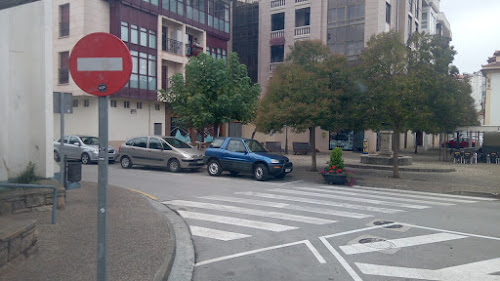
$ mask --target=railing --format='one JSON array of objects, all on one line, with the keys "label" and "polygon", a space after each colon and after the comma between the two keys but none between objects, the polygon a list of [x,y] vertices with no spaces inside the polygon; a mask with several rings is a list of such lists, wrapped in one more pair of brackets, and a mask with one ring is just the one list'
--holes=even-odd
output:
[{"label": "railing", "polygon": [[284,30],[278,30],[274,31],[271,31],[271,38],[277,38],[284,37]]},{"label": "railing", "polygon": [[59,72],[58,83],[61,84],[65,84],[69,83],[69,69],[67,68],[59,68]]},{"label": "railing", "polygon": [[296,5],[298,3],[306,2],[310,2],[310,0],[295,0]]},{"label": "railing", "polygon": [[272,0],[271,3],[271,8],[273,8],[280,7],[285,5],[285,0]]},{"label": "railing", "polygon": [[200,53],[203,52],[203,48],[200,47],[192,44],[186,44],[186,56],[196,56]]},{"label": "railing", "polygon": [[168,38],[167,39],[162,41],[162,50],[168,52],[180,55],[182,54],[182,42]]},{"label": "railing", "polygon": [[29,188],[27,189],[34,188],[48,188],[53,189],[52,212],[52,224],[56,224],[56,219],[57,199],[57,194],[58,196],[57,188],[56,186],[48,185],[27,184],[22,184],[4,183],[0,183],[0,187],[13,188]]},{"label": "railing", "polygon": [[296,27],[295,30],[295,36],[301,36],[310,35],[310,26],[304,26],[302,27]]}]

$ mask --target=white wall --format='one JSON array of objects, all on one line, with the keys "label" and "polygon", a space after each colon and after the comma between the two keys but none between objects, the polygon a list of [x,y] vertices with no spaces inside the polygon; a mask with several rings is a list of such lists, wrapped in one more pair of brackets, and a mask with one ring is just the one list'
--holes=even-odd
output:
[{"label": "white wall", "polygon": [[52,157],[53,138],[52,101],[52,17],[51,0],[44,0],[7,9],[0,11],[0,139],[0,180],[16,177],[24,170],[30,161],[36,164],[36,175],[47,178],[52,177],[54,172]]},{"label": "white wall", "polygon": [[500,126],[500,72],[495,72],[491,73],[491,88],[489,108],[490,108],[489,113],[489,121],[488,125]]}]

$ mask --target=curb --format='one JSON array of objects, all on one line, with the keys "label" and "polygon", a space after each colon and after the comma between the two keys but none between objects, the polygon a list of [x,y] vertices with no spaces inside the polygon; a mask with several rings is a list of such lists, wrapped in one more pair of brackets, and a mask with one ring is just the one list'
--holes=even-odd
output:
[{"label": "curb", "polygon": [[194,248],[189,228],[182,218],[175,212],[163,204],[155,200],[149,199],[152,205],[163,217],[168,227],[170,236],[169,241],[173,246],[171,250],[168,250],[164,261],[155,275],[154,281],[191,281],[194,269],[194,261],[195,259]]},{"label": "curb", "polygon": [[[436,173],[445,173],[454,172],[457,170],[453,168],[444,168],[440,169],[432,168],[413,168],[401,166],[399,166],[399,171],[412,172]],[[353,164],[345,163],[345,167],[348,167],[361,169],[382,170],[393,170],[393,166],[386,166],[380,165],[374,166],[376,165],[371,165]]]}]

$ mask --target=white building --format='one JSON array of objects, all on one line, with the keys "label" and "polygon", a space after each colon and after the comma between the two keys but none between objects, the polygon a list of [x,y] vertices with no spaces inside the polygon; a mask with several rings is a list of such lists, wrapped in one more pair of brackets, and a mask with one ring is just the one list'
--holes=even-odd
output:
[{"label": "white building", "polygon": [[469,77],[469,82],[471,86],[472,90],[471,96],[473,97],[475,102],[474,106],[478,114],[478,118],[481,125],[484,125],[484,103],[486,95],[486,80],[481,71],[477,71],[472,74],[464,74]]},{"label": "white building", "polygon": [[486,78],[486,87],[485,104],[484,121],[484,125],[496,126],[500,126],[500,51],[495,51],[494,55],[488,59],[488,64],[482,66],[482,71]]}]

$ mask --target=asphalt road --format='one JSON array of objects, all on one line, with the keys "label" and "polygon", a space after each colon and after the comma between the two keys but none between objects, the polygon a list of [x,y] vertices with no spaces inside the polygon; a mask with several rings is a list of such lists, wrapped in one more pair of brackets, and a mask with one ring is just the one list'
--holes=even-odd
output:
[{"label": "asphalt road", "polygon": [[[179,212],[191,228],[196,254],[194,280],[385,280],[500,280],[500,201],[495,199],[419,192],[377,189],[362,187],[339,187],[301,180],[289,175],[282,180],[258,182],[247,176],[230,177],[228,173],[218,177],[209,177],[205,171],[173,174],[164,170],[139,168],[125,170],[116,164],[109,167],[109,184],[135,190],[146,193]],[[97,181],[97,165],[84,166],[83,181]]]}]

